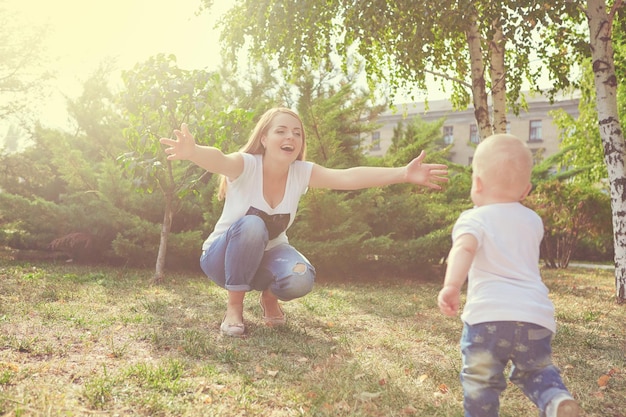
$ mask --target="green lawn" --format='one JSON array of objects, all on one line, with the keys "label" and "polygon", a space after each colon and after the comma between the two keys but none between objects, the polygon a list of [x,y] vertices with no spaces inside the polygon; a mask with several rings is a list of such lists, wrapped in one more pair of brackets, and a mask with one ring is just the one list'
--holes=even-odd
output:
[{"label": "green lawn", "polygon": [[[462,416],[462,393],[458,377],[460,362],[458,344],[461,328],[460,319],[441,316],[435,303],[441,277],[419,280],[400,279],[360,280],[358,276],[342,282],[321,280],[311,295],[284,305],[289,324],[280,330],[263,327],[257,292],[249,295],[245,313],[247,337],[242,339],[221,338],[217,329],[224,310],[226,293],[198,274],[172,275],[159,286],[151,285],[151,271],[41,264],[22,265],[0,262],[0,415],[15,416],[345,416]],[[615,304],[613,271],[574,268],[543,273],[557,310],[559,329],[554,342],[554,359],[561,370],[566,384],[580,402],[587,416],[626,417],[626,305]],[[502,397],[501,417],[537,416],[537,409],[511,384]]]}]

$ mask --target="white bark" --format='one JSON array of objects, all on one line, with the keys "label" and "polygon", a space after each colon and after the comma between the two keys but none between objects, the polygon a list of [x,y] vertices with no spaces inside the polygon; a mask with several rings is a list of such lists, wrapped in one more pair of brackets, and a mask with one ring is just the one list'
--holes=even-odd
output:
[{"label": "white bark", "polygon": [[490,42],[490,54],[491,58],[490,67],[490,71],[492,95],[493,115],[493,131],[496,133],[506,133],[507,122],[506,113],[506,77],[505,60],[506,40],[504,36],[500,22],[496,20],[493,24],[494,34],[493,38]]},{"label": "white bark", "polygon": [[619,119],[617,105],[617,80],[615,72],[611,32],[615,10],[623,5],[623,0],[616,0],[612,11],[608,13],[605,0],[587,0],[587,14],[589,29],[597,107],[600,132],[604,149],[604,155],[608,170],[610,188],[614,237],[615,263],[616,296],[618,304],[624,303],[626,295],[626,182],[625,157],[626,146]]},{"label": "white bark", "polygon": [[483,139],[492,134],[492,129],[485,83],[485,69],[481,44],[481,37],[477,22],[477,16],[475,14],[468,17],[473,20],[471,26],[466,35],[469,50],[471,70],[472,92],[475,118],[477,122],[480,139]]}]

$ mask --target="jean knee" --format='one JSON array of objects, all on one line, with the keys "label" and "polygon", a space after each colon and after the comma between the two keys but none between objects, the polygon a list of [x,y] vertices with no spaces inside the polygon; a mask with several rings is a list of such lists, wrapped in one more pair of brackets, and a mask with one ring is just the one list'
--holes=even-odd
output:
[{"label": "jean knee", "polygon": [[272,292],[282,301],[288,301],[302,297],[311,292],[313,288],[316,274],[315,270],[312,266],[302,263],[298,263],[293,269],[292,273],[286,277],[275,281],[271,288]]},{"label": "jean knee", "polygon": [[234,228],[233,233],[236,233],[244,239],[261,239],[266,245],[267,235],[267,228],[264,222],[260,217],[253,215],[245,215],[230,228]]}]

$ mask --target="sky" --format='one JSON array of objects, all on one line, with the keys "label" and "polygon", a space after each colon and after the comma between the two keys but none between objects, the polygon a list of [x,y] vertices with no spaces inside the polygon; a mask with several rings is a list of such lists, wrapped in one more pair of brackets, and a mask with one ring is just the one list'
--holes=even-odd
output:
[{"label": "sky", "polygon": [[51,125],[62,125],[67,118],[64,112],[65,100],[62,96],[75,97],[81,93],[83,83],[98,67],[103,61],[115,59],[117,70],[127,70],[159,53],[174,54],[179,67],[186,69],[216,69],[219,62],[219,32],[214,29],[216,22],[232,3],[232,0],[214,0],[214,6],[198,15],[202,0],[178,0],[174,1],[144,0],[4,0],[4,4],[8,9],[17,13],[20,24],[30,27],[49,26],[49,34],[45,42],[45,50],[50,59],[50,70],[56,73],[51,101],[41,116],[42,122]]}]

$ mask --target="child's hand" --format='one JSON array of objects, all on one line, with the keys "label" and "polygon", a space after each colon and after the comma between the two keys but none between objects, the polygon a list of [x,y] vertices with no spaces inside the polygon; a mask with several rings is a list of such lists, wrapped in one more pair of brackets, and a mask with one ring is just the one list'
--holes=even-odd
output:
[{"label": "child's hand", "polygon": [[174,130],[174,133],[177,139],[163,138],[159,139],[161,143],[170,147],[165,149],[165,153],[168,154],[167,159],[170,160],[187,160],[191,158],[195,149],[195,140],[188,128],[187,124],[183,123],[180,130]]},{"label": "child's hand", "polygon": [[438,297],[438,305],[441,311],[444,315],[451,316],[455,316],[459,310],[460,302],[460,289],[456,287],[448,285],[443,287],[440,291]]},{"label": "child's hand", "polygon": [[448,181],[447,174],[448,176],[447,166],[442,164],[423,164],[422,162],[426,155],[424,151],[422,151],[419,156],[412,160],[406,167],[406,180],[409,182],[435,189],[440,191],[441,187],[438,183],[444,183]]}]

